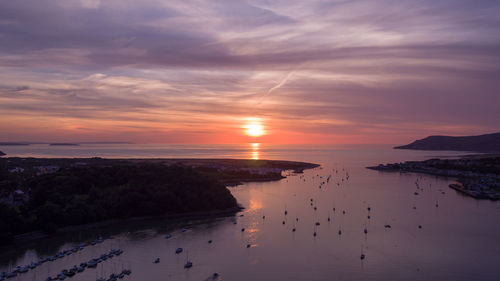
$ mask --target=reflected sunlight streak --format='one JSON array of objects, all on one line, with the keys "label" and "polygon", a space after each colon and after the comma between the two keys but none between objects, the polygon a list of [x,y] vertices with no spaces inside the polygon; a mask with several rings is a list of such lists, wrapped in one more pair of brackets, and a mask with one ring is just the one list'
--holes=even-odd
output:
[{"label": "reflected sunlight streak", "polygon": [[258,143],[251,143],[251,159],[255,160],[259,160],[260,152],[259,154],[260,144]]}]

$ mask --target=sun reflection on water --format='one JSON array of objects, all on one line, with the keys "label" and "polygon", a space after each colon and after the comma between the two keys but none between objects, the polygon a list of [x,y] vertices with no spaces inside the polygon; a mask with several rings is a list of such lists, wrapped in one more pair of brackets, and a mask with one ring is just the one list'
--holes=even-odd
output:
[{"label": "sun reflection on water", "polygon": [[258,160],[259,160],[260,152],[259,154],[260,144],[258,143],[251,143],[251,159]]},{"label": "sun reflection on water", "polygon": [[262,209],[263,205],[262,207],[262,202],[251,199],[250,199],[248,211],[255,211],[261,209]]}]

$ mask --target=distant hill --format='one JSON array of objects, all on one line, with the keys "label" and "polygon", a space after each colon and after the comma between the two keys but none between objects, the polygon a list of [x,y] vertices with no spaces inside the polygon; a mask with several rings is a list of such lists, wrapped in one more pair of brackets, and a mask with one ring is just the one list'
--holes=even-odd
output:
[{"label": "distant hill", "polygon": [[0,151],[0,156],[2,156],[6,155],[4,152]]},{"label": "distant hill", "polygon": [[430,150],[465,151],[488,152],[500,152],[500,133],[494,133],[492,134],[488,134],[476,136],[465,136],[461,137],[445,136],[430,136],[423,139],[417,140],[407,145],[394,147],[396,149]]}]

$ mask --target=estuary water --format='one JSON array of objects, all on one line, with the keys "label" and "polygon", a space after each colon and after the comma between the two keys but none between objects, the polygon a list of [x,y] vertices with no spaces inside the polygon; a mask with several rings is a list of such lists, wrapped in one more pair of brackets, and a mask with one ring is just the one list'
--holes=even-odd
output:
[{"label": "estuary water", "polygon": [[[73,281],[94,280],[119,272],[125,268],[133,271],[122,280],[158,281],[163,280],[366,280],[500,280],[500,202],[473,199],[462,195],[447,187],[455,179],[416,174],[387,173],[369,170],[364,167],[381,163],[428,159],[436,157],[456,157],[467,153],[454,152],[393,150],[388,146],[289,147],[258,144],[220,146],[96,145],[58,146],[38,145],[0,147],[8,156],[63,157],[155,158],[244,158],[306,161],[321,164],[319,168],[307,170],[302,174],[289,173],[287,179],[271,182],[250,183],[228,188],[245,209],[234,216],[190,221],[144,220],[71,233],[0,248],[0,271],[8,271],[18,265],[24,265],[102,236],[104,241],[52,262],[48,262],[8,280],[41,280],[108,252],[112,249],[122,249],[124,253],[102,262],[95,269],[88,269],[71,277]],[[185,260],[193,261],[193,268],[184,269]],[[174,250],[183,247],[183,252],[177,255]],[[218,277],[210,279],[214,272]]]}]

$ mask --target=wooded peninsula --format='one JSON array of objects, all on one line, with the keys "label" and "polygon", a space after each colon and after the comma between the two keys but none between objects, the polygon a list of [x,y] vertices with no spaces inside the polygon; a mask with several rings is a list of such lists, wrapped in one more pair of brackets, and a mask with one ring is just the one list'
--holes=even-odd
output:
[{"label": "wooded peninsula", "polygon": [[282,180],[284,171],[301,172],[305,169],[317,167],[319,165],[309,163],[288,161],[221,159],[114,159],[92,158],[58,159],[4,157],[0,159],[0,242],[10,243],[16,235],[36,231],[52,234],[62,227],[87,224],[109,220],[151,216],[172,215],[217,211],[233,213],[241,208],[226,186],[248,181]]}]

